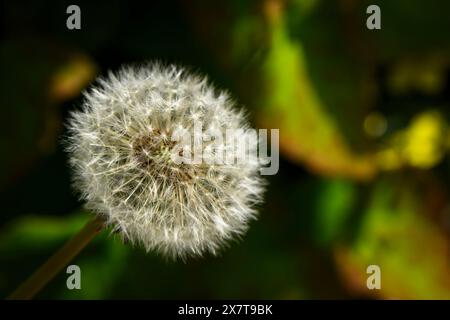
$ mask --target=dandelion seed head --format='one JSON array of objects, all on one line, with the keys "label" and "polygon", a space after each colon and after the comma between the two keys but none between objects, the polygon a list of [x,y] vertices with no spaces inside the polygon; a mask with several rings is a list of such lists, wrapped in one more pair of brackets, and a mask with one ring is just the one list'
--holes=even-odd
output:
[{"label": "dandelion seed head", "polygon": [[[73,112],[68,123],[69,134],[66,143],[74,173],[74,186],[80,193],[88,208],[104,218],[106,222],[126,240],[144,246],[148,251],[154,250],[168,257],[179,258],[200,255],[206,252],[216,254],[221,247],[247,230],[249,222],[256,217],[255,205],[261,201],[264,183],[259,174],[260,166],[253,151],[249,153],[249,162],[214,165],[204,159],[200,164],[175,163],[171,158],[177,143],[170,138],[175,131],[193,131],[194,121],[200,121],[205,128],[211,127],[224,133],[228,129],[250,129],[243,112],[236,109],[234,103],[226,92],[217,92],[208,82],[206,78],[191,74],[181,67],[150,64],[141,67],[129,66],[98,80],[97,84],[85,93],[85,99],[81,110]],[[214,157],[214,150],[227,150],[226,145],[211,147],[211,141],[202,144],[203,151],[208,147],[207,157]],[[185,146],[177,150],[180,157],[192,155],[194,147]],[[256,148],[256,144],[251,144],[250,148]]]}]

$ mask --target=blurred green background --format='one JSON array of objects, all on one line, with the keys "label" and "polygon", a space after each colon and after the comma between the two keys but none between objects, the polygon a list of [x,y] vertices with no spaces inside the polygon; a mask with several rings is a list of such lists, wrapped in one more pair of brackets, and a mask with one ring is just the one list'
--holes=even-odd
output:
[{"label": "blurred green background", "polygon": [[[255,128],[280,128],[281,167],[277,175],[268,177],[269,185],[259,218],[241,241],[232,243],[220,256],[177,262],[166,261],[161,257],[127,245],[105,232],[73,261],[82,271],[82,290],[66,289],[66,275],[63,271],[36,298],[90,299],[127,298],[223,298],[314,299],[319,298],[450,299],[450,132],[448,123],[450,114],[450,2],[445,0],[400,0],[370,1],[346,0],[251,0],[210,1],[192,0],[135,2],[121,1],[1,1],[0,16],[0,131],[0,297],[5,297],[81,227],[90,217],[70,187],[70,173],[60,139],[65,135],[64,122],[69,112],[80,107],[82,91],[98,76],[123,64],[157,59],[165,62],[186,65],[209,76],[216,85],[229,90],[250,113]],[[381,290],[368,290],[366,269],[371,263],[381,267]],[[81,7],[81,30],[68,30],[66,9],[72,3]],[[381,30],[368,30],[366,9],[372,3],[381,7]]]}]

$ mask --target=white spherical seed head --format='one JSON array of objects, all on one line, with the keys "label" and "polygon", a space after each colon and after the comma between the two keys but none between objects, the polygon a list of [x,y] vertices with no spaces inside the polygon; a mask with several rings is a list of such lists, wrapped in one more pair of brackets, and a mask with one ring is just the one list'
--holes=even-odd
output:
[{"label": "white spherical seed head", "polygon": [[[150,64],[142,67],[124,67],[116,74],[110,73],[107,78],[98,80],[98,84],[85,93],[85,101],[81,111],[72,112],[68,125],[70,134],[66,141],[74,174],[74,185],[81,193],[87,207],[103,217],[107,223],[125,239],[174,258],[198,255],[208,251],[215,254],[219,248],[229,240],[245,232],[251,219],[255,218],[255,204],[261,200],[264,183],[259,174],[260,165],[255,152],[248,153],[248,161],[231,164],[209,164],[204,160],[199,164],[175,163],[170,156],[176,146],[171,137],[176,130],[182,128],[192,132],[195,121],[201,122],[204,130],[212,129],[219,130],[224,136],[227,129],[250,129],[242,111],[236,110],[227,93],[217,92],[207,82],[206,78],[189,74],[184,69],[173,66],[165,67],[158,64]],[[229,149],[224,137],[223,145],[214,150]],[[202,150],[207,149],[212,142],[202,142]],[[187,147],[176,152],[192,154]],[[249,145],[254,151],[257,141]],[[247,138],[245,131],[238,139]]]}]

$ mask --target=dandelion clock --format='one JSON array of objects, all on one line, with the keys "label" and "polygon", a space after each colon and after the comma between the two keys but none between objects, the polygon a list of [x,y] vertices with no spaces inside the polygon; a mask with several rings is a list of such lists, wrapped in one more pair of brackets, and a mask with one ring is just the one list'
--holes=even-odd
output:
[{"label": "dandelion clock", "polygon": [[[257,142],[246,136],[250,126],[243,112],[239,110],[226,92],[216,90],[205,77],[192,74],[180,67],[149,64],[142,66],[128,66],[101,79],[84,93],[84,101],[80,109],[72,113],[67,124],[69,132],[65,142],[73,172],[73,184],[88,209],[95,214],[95,219],[70,241],[13,294],[12,298],[31,297],[59,270],[72,258],[105,226],[128,242],[158,253],[165,257],[184,260],[207,253],[215,254],[231,240],[240,237],[247,229],[250,221],[256,217],[255,205],[261,201],[264,185],[256,152]],[[214,131],[218,135],[233,132],[236,139],[250,141],[245,161],[215,161],[219,152],[232,160],[238,158],[237,149],[229,146],[229,139],[208,139],[200,141],[192,134],[199,125],[206,132]],[[182,140],[174,139],[181,131],[184,135]]]}]

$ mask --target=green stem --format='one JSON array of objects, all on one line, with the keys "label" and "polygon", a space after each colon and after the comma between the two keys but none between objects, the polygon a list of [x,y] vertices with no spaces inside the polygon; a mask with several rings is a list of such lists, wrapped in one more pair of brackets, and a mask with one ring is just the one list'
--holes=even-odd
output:
[{"label": "green stem", "polygon": [[8,297],[9,300],[26,300],[31,299],[73,259],[104,227],[104,220],[97,216],[96,218],[88,222],[80,231],[52,256]]}]

